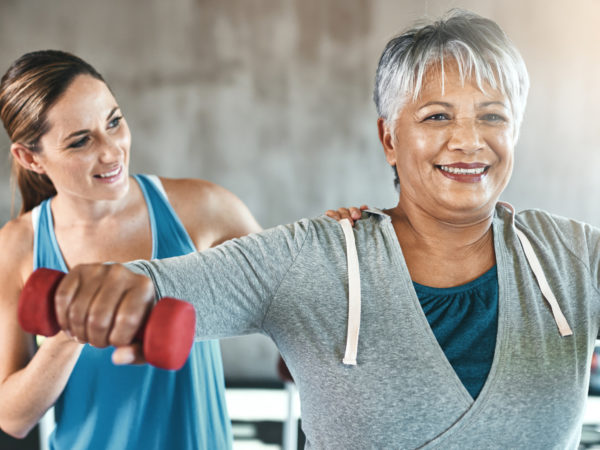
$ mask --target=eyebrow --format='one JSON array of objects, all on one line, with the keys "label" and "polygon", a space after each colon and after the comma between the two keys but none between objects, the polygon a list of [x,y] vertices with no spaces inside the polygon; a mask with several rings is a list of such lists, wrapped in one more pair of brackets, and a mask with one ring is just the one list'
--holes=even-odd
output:
[{"label": "eyebrow", "polygon": [[447,108],[451,108],[452,106],[451,104],[447,102],[437,101],[430,101],[419,107],[419,110],[425,108],[429,106],[435,105],[442,106]]},{"label": "eyebrow", "polygon": [[108,120],[112,117],[111,116],[120,108],[117,106],[113,108],[108,115],[106,119],[107,120]]},{"label": "eyebrow", "polygon": [[[82,129],[84,130],[79,130],[72,133],[63,139],[63,141],[66,141],[74,137],[80,136],[90,132],[90,130],[88,129]],[[111,110],[106,119],[108,121],[114,114],[119,108],[118,105]]]},{"label": "eyebrow", "polygon": [[[495,101],[489,101],[478,103],[476,106],[479,108],[483,108],[496,105],[500,106],[507,110],[509,110],[508,106],[502,101],[497,100]],[[425,108],[429,106],[435,105],[442,106],[447,108],[451,108],[454,106],[450,103],[441,101],[430,101],[419,107],[419,110]]]},{"label": "eyebrow", "polygon": [[509,108],[504,102],[500,101],[490,101],[486,102],[483,102],[476,105],[479,107],[485,107],[497,105],[502,107],[507,110],[509,110]]}]

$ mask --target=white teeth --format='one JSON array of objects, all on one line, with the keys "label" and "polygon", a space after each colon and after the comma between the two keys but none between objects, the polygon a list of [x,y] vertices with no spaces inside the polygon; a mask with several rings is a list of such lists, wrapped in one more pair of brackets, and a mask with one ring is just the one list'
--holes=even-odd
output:
[{"label": "white teeth", "polygon": [[483,173],[486,169],[486,167],[474,168],[459,168],[442,165],[438,167],[444,171],[454,174],[469,175],[478,175]]},{"label": "white teeth", "polygon": [[113,171],[103,174],[97,175],[101,178],[106,178],[111,177],[116,175],[120,172],[121,168],[119,167]]}]

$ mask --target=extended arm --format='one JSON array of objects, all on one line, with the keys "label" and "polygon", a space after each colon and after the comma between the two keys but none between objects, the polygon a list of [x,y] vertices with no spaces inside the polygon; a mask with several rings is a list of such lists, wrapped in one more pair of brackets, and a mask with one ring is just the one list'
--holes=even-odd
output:
[{"label": "extended arm", "polygon": [[[194,305],[197,315],[197,338],[209,338],[229,336],[261,331],[264,318],[272,298],[310,233],[308,220],[291,225],[279,227],[231,241],[207,251],[158,261],[137,261],[127,266],[150,277],[159,296],[173,296],[189,301]],[[57,291],[56,302],[58,321],[63,329],[67,329],[78,338],[99,346],[111,345],[124,346],[130,343],[136,331],[155,299],[147,277],[135,274],[120,265],[86,265],[76,267],[63,279]],[[92,317],[87,312],[87,304],[106,305],[95,308]],[[104,331],[99,332],[99,324],[103,324]]]}]

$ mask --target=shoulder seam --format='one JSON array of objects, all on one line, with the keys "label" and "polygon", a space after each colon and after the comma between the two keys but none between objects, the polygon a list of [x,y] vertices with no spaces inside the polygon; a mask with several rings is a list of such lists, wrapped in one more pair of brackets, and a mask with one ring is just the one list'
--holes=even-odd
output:
[{"label": "shoulder seam", "polygon": [[[592,281],[592,286],[599,296],[600,294],[600,289],[594,281],[594,277],[589,265],[589,263],[585,261],[575,252],[564,238],[562,230],[557,226],[555,221],[551,215],[543,211],[539,210],[533,210],[540,212],[549,218],[548,222],[557,234],[558,238],[565,249],[576,259],[582,263],[586,270]],[[531,227],[527,229],[531,232]]]},{"label": "shoulder seam", "polygon": [[283,275],[275,288],[272,293],[267,306],[260,325],[260,329],[264,330],[264,323],[274,300],[278,292],[281,285],[286,278],[289,272],[294,265],[298,257],[301,253],[306,243],[309,236],[312,232],[313,226],[312,220],[308,220],[309,226],[305,237],[297,253]]}]

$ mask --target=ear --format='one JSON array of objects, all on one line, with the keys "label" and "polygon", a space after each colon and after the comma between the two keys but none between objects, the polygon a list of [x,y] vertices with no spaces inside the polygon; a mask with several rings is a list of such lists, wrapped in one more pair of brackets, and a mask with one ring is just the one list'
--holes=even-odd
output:
[{"label": "ear", "polygon": [[39,162],[39,159],[37,154],[23,145],[19,143],[12,143],[10,150],[13,157],[17,163],[27,170],[30,170],[43,175],[45,171]]},{"label": "ear", "polygon": [[382,144],[386,158],[387,162],[392,166],[396,166],[396,150],[394,146],[393,132],[387,124],[384,118],[380,117],[377,122],[378,128],[379,139]]}]

